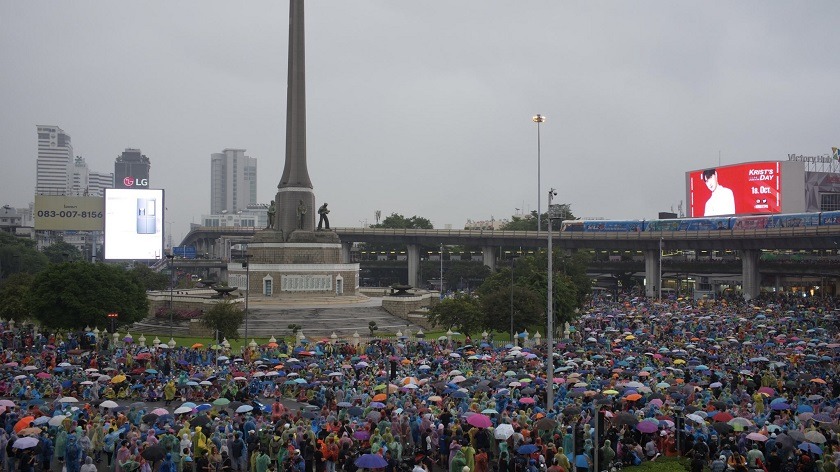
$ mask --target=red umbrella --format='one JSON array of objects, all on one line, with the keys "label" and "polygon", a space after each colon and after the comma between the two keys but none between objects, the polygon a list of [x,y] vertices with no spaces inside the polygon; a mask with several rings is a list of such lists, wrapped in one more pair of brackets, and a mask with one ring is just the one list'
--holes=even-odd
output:
[{"label": "red umbrella", "polygon": [[727,412],[719,412],[712,417],[713,420],[719,422],[726,422],[730,421],[735,418],[729,413]]}]

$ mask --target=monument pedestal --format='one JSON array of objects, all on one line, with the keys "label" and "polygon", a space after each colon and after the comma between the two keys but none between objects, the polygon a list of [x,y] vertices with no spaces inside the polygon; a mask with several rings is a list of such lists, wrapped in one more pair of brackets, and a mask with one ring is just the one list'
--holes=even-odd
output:
[{"label": "monument pedestal", "polygon": [[251,294],[277,298],[308,298],[315,299],[328,297],[354,296],[358,293],[359,279],[359,263],[344,263],[341,259],[341,242],[337,234],[330,230],[318,231],[295,230],[285,241],[280,231],[268,229],[256,233],[247,250],[249,265],[248,270],[239,263],[231,263],[228,267],[228,284],[245,289],[250,288]]}]

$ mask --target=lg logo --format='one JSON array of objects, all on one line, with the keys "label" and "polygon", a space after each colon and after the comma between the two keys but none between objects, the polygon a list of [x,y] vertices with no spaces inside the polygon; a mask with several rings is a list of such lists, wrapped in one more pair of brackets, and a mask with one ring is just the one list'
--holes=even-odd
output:
[{"label": "lg logo", "polygon": [[136,179],[130,176],[124,177],[123,183],[125,187],[131,187],[135,186],[142,187],[148,187],[148,179]]}]

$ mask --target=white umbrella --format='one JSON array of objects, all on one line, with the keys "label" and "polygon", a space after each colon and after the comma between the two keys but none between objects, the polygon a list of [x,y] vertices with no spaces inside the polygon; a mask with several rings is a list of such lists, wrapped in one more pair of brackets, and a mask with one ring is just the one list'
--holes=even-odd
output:
[{"label": "white umbrella", "polygon": [[494,437],[497,439],[507,440],[511,436],[514,434],[514,430],[511,424],[501,424],[496,427],[494,433]]},{"label": "white umbrella", "polygon": [[115,408],[119,406],[117,403],[111,400],[106,400],[100,404],[100,407],[111,409],[109,408]]},{"label": "white umbrella", "polygon": [[253,406],[249,405],[242,405],[235,409],[236,413],[244,413],[252,411],[254,409]]},{"label": "white umbrella", "polygon": [[59,426],[62,424],[63,420],[67,418],[67,416],[63,415],[57,415],[48,420],[48,424],[51,426]]},{"label": "white umbrella", "polygon": [[59,403],[78,403],[79,401],[77,398],[68,396],[69,397],[63,397],[58,400]]},{"label": "white umbrella", "polygon": [[188,413],[192,411],[192,408],[190,407],[183,406],[174,410],[174,414],[181,414]]},{"label": "white umbrella", "polygon": [[27,436],[16,440],[13,444],[12,447],[16,449],[26,449],[31,448],[36,446],[39,442],[38,438],[29,436]]}]

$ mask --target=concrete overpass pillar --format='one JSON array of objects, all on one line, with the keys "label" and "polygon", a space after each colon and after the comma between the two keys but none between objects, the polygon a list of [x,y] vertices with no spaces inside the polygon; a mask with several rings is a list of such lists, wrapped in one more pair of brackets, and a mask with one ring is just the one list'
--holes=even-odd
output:
[{"label": "concrete overpass pillar", "polygon": [[645,281],[646,279],[645,294],[648,297],[658,297],[661,280],[660,282],[659,264],[661,255],[659,249],[648,249],[644,251],[645,269]]},{"label": "concrete overpass pillar", "polygon": [[493,246],[484,246],[482,248],[483,264],[488,267],[492,271],[496,272],[496,248]]},{"label": "concrete overpass pillar", "polygon": [[742,290],[744,299],[748,301],[758,296],[760,292],[760,280],[759,263],[760,251],[756,250],[741,250],[742,268]]},{"label": "concrete overpass pillar", "polygon": [[344,264],[351,263],[351,249],[354,243],[350,242],[341,242],[341,259]]},{"label": "concrete overpass pillar", "polygon": [[419,245],[415,244],[409,244],[407,247],[408,273],[408,285],[417,288],[420,280],[419,274],[420,266],[420,258]]}]

